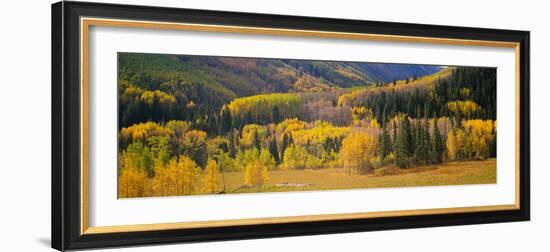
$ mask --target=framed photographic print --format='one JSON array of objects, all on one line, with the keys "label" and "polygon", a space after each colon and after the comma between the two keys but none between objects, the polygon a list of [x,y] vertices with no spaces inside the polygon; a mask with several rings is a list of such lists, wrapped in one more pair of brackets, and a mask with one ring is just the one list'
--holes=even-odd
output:
[{"label": "framed photographic print", "polygon": [[529,31],[519,31],[198,10],[63,1],[52,5],[52,248],[63,250],[162,243],[256,238],[516,221],[529,221]]}]

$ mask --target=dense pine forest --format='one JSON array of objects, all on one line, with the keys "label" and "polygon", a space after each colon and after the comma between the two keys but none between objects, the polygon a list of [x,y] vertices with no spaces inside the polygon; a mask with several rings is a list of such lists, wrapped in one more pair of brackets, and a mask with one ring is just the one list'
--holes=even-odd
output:
[{"label": "dense pine forest", "polygon": [[[496,156],[496,70],[492,68],[423,66],[419,65],[216,57],[119,53],[118,94],[119,98],[119,198],[133,197],[273,191],[376,187],[376,180],[393,180],[388,174],[412,172],[421,169],[464,163],[474,167]],[[471,180],[472,174],[464,174],[465,181],[454,177],[436,184],[456,183],[460,184],[493,182],[496,170],[492,161],[488,177]],[[346,174],[346,182],[338,185],[326,183],[335,174]],[[393,181],[394,186],[406,186],[410,183]],[[425,185],[417,181],[410,181],[411,185]]]}]

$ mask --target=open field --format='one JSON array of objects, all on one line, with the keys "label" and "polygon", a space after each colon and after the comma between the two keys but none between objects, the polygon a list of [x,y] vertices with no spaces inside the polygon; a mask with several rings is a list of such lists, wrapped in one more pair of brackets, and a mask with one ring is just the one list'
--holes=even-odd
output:
[{"label": "open field", "polygon": [[[344,189],[374,188],[449,185],[478,184],[485,184],[496,183],[496,159],[489,159],[484,161],[473,161],[453,162],[444,164],[423,166],[406,169],[400,169],[396,167],[385,167],[370,175],[349,175],[346,169],[341,168],[310,170],[272,171],[268,172],[268,180],[261,190],[263,192],[303,191],[312,190]],[[243,174],[239,172],[225,173],[226,193],[237,193],[256,192],[256,188],[251,188],[243,187]]]}]

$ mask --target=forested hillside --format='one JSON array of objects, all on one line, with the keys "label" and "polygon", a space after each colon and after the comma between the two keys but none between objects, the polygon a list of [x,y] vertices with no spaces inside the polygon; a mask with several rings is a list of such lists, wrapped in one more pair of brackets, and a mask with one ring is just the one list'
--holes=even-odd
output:
[{"label": "forested hillside", "polygon": [[[213,193],[224,193],[373,187],[372,182],[361,177],[438,169],[436,165],[446,168],[443,175],[433,172],[434,178],[418,176],[403,181],[402,185],[418,185],[484,183],[495,181],[496,135],[496,72],[495,68],[418,66],[387,64],[369,64],[315,61],[277,60],[138,54],[119,54],[119,197],[165,196]],[[314,177],[327,176],[325,180],[315,180],[318,185],[312,185],[312,175],[305,170],[323,170]],[[400,186],[399,180],[379,179],[380,185]],[[338,185],[331,184],[333,176],[355,176],[355,178],[344,177]],[[273,184],[268,181],[274,175],[282,183]],[[483,170],[476,170],[476,164],[483,164]],[[404,78],[386,77],[393,73]],[[465,167],[452,162],[465,162]],[[288,180],[298,182],[289,186]]]},{"label": "forested hillside", "polygon": [[171,119],[184,120],[208,120],[198,116],[217,112],[225,104],[235,98],[268,93],[311,92],[338,90],[353,87],[363,87],[375,85],[383,85],[399,79],[414,78],[438,72],[442,67],[404,64],[388,64],[299,60],[196,56],[128,53],[118,53],[119,71],[118,76],[119,82],[120,110],[119,108],[120,128],[139,122],[154,121],[167,121]]}]

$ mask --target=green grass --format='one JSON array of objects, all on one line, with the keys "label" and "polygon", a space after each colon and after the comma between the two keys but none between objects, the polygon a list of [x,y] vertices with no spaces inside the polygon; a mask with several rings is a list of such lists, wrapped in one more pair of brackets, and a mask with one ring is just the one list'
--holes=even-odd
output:
[{"label": "green grass", "polygon": [[[269,178],[266,184],[262,187],[261,192],[305,191],[316,190],[343,189],[398,187],[426,186],[449,185],[480,184],[487,184],[496,183],[496,159],[490,159],[482,161],[472,161],[454,162],[438,165],[433,165],[423,166],[406,169],[400,169],[396,167],[384,167],[369,175],[348,175],[348,170],[341,168],[336,168],[312,170],[269,171]],[[256,192],[256,188],[248,188],[243,185],[244,174],[240,172],[232,172],[230,173],[225,173],[225,184],[227,193],[243,193]],[[275,186],[282,183],[295,184],[308,184],[307,186],[297,187],[287,187]]]}]

